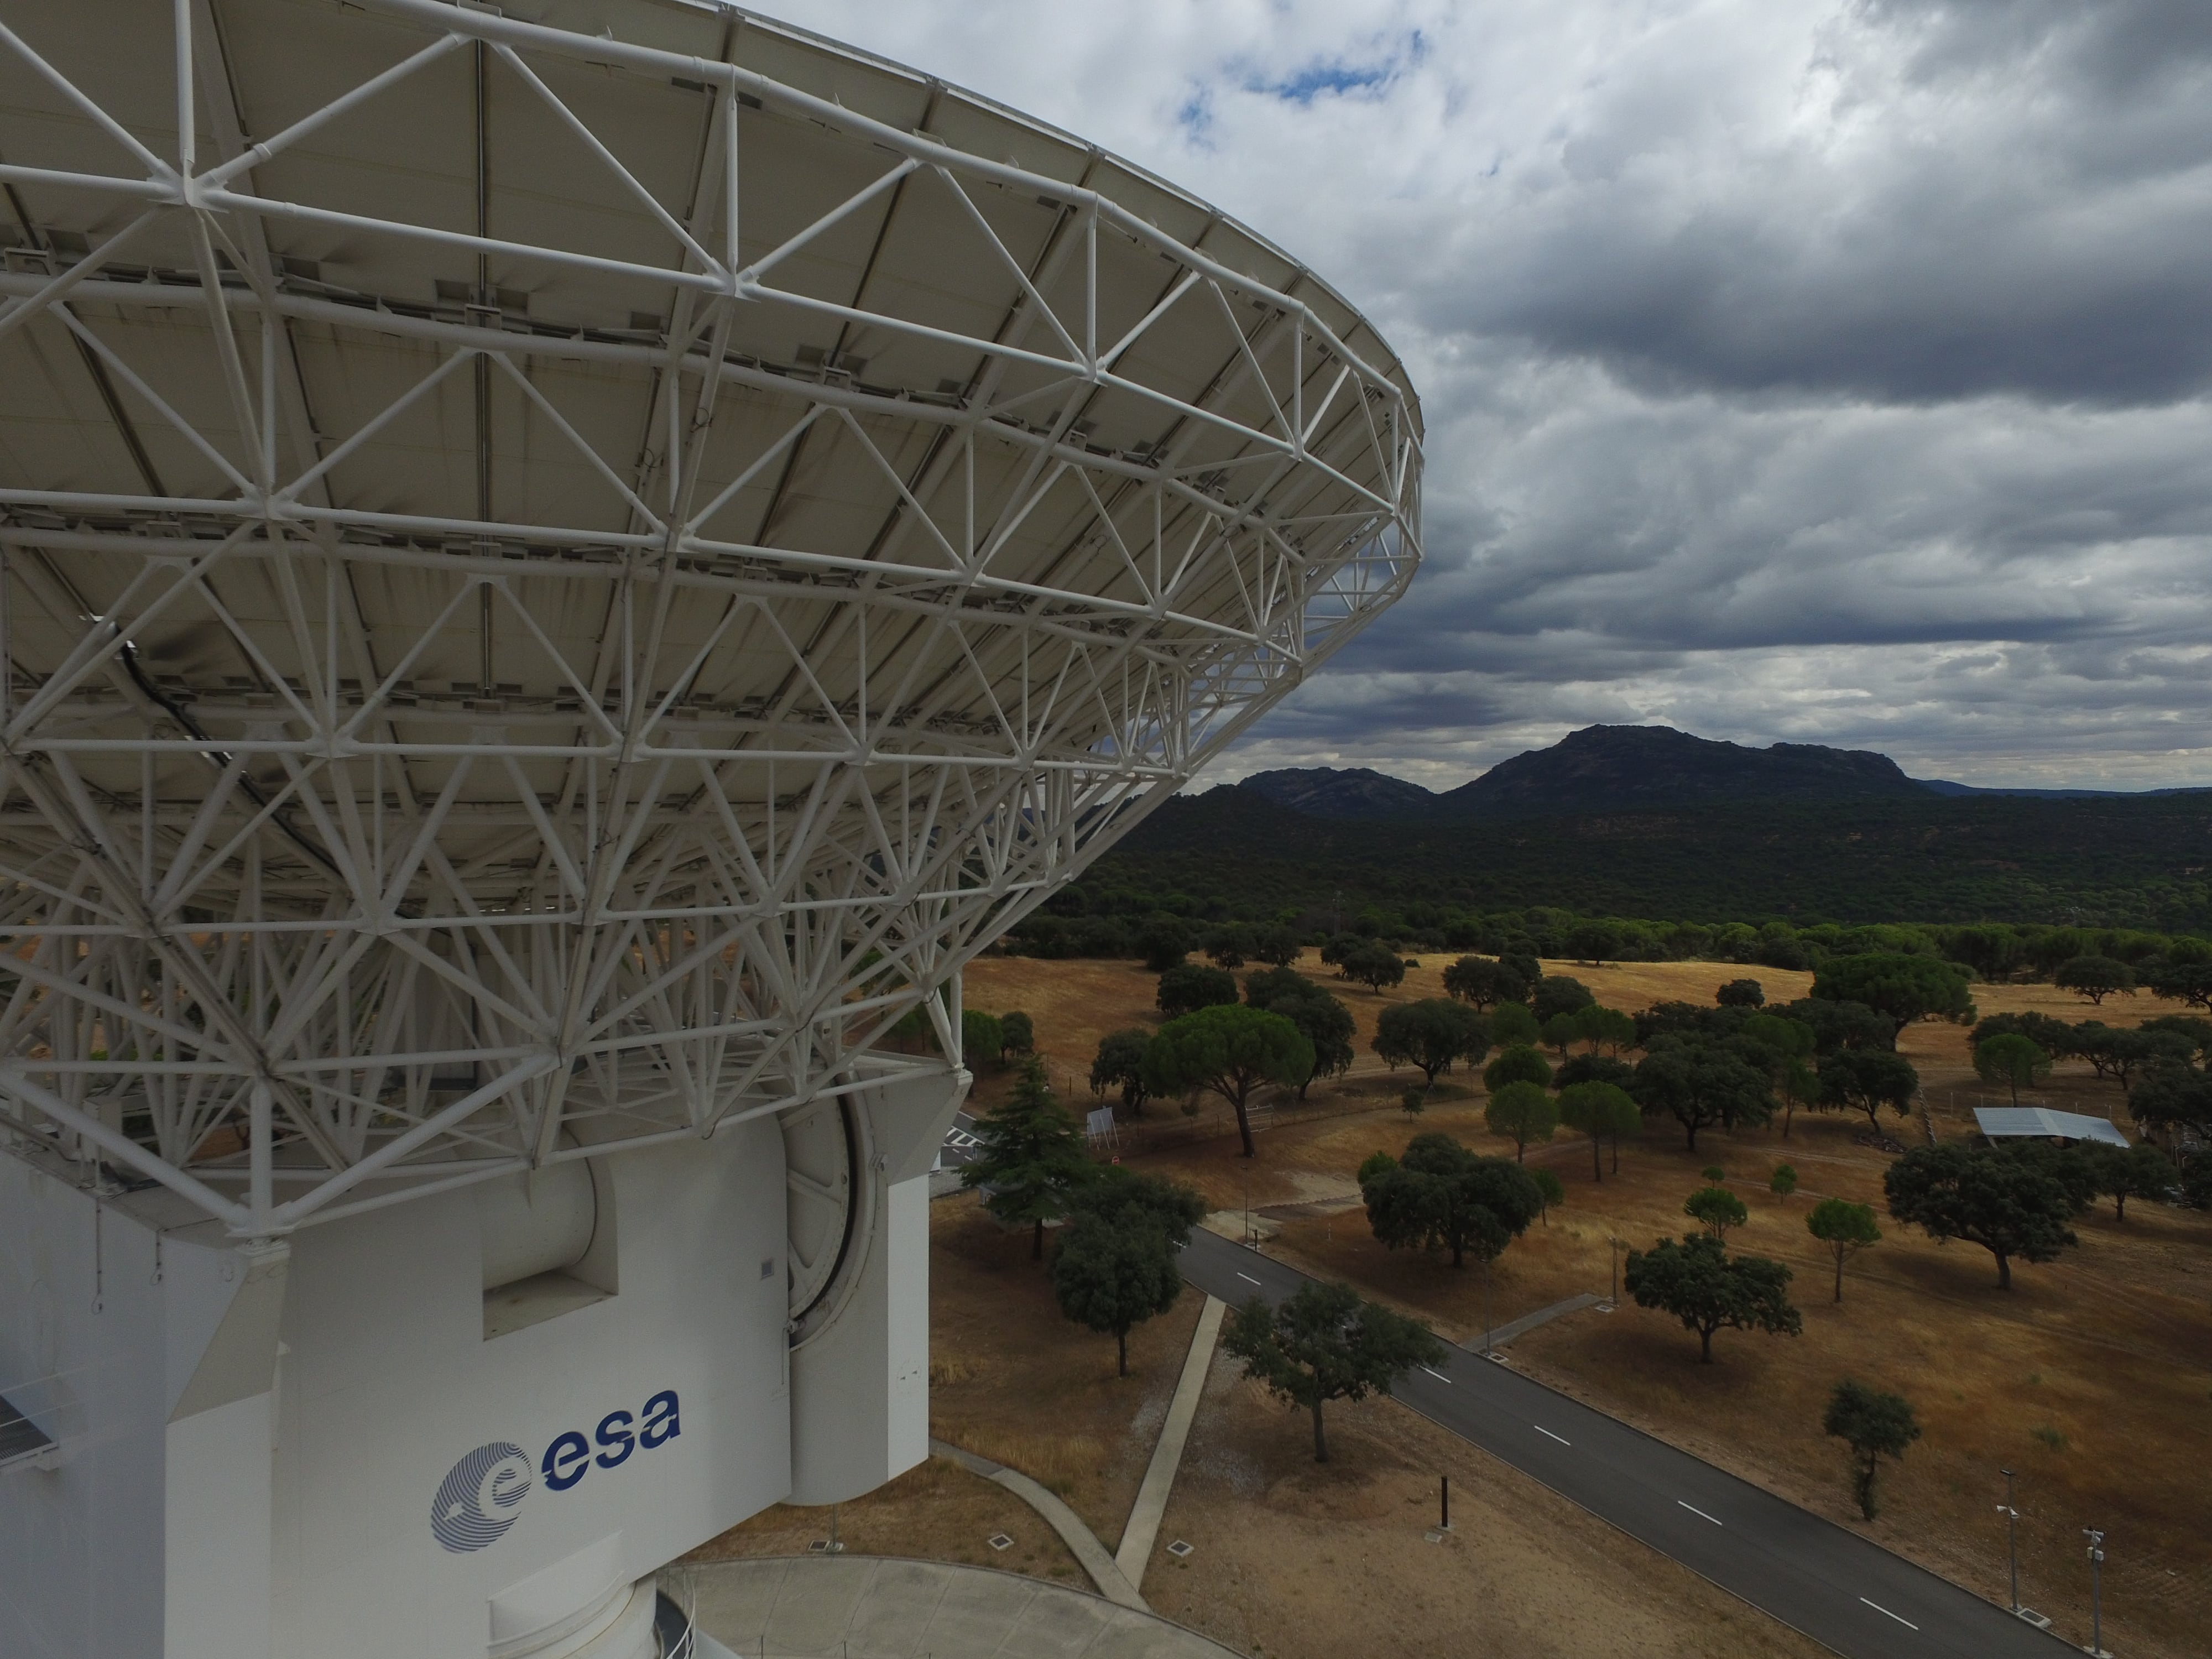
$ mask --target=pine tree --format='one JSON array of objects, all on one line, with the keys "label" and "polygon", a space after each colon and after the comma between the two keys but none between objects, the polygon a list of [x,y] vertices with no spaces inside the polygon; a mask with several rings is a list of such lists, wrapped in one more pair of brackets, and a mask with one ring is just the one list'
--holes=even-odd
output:
[{"label": "pine tree", "polygon": [[1073,1194],[1096,1176],[1079,1124],[1054,1097],[1042,1058],[1031,1055],[1024,1063],[1007,1099],[977,1121],[978,1151],[963,1171],[963,1186],[984,1188],[986,1207],[1004,1224],[1033,1227],[1032,1260],[1042,1260],[1045,1224],[1067,1213]]}]

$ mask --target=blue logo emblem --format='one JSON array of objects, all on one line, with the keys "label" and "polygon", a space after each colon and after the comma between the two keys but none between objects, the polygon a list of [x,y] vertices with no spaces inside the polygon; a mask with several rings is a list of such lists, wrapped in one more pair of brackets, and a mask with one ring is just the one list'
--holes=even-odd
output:
[{"label": "blue logo emblem", "polygon": [[470,1553],[495,1543],[512,1526],[538,1474],[549,1491],[561,1493],[576,1486],[593,1466],[611,1470],[628,1462],[637,1449],[656,1450],[681,1435],[678,1395],[671,1389],[653,1395],[636,1415],[624,1409],[609,1413],[598,1422],[592,1440],[575,1429],[562,1432],[549,1444],[538,1464],[518,1445],[503,1442],[489,1443],[464,1455],[443,1478],[431,1507],[431,1527],[437,1541],[449,1553]]},{"label": "blue logo emblem", "polygon": [[431,1510],[431,1528],[439,1543],[450,1553],[468,1553],[485,1547],[501,1538],[516,1520],[519,1506],[532,1486],[532,1464],[522,1448],[508,1443],[490,1443],[468,1453],[452,1468],[440,1486]]}]

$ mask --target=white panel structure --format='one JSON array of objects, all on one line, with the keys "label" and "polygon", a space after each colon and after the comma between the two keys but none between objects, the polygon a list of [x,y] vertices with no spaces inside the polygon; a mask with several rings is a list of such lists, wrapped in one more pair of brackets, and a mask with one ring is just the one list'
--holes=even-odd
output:
[{"label": "white panel structure", "polygon": [[[613,1653],[637,1644],[650,1602],[605,1585],[589,1607],[544,1589],[649,1570],[767,1502],[860,1492],[923,1455],[927,1336],[921,1172],[962,1093],[959,971],[1401,593],[1418,565],[1420,412],[1401,365],[1358,313],[1284,252],[1199,201],[1075,138],[927,77],[726,6],[682,0],[14,0],[0,15],[0,1135],[13,1159],[0,1285],[0,1391],[54,1447],[0,1469],[0,1648],[39,1655],[379,1653]],[[646,1455],[571,1490],[547,1475],[553,1438],[659,1392],[639,1344],[683,1377],[684,1455]],[[427,1491],[489,1446],[455,1515],[494,1536],[457,1553],[432,1537]]]}]

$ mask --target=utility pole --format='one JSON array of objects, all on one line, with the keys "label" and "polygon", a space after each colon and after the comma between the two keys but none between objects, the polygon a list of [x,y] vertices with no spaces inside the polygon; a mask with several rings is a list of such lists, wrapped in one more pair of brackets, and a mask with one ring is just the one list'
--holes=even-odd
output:
[{"label": "utility pole", "polygon": [[2095,1659],[2111,1659],[2101,1644],[2101,1568],[2106,1554],[2101,1547],[2106,1534],[2102,1529],[2083,1528],[2084,1534],[2090,1540],[2087,1553],[2093,1575],[2093,1640],[2087,1651]]},{"label": "utility pole", "polygon": [[2014,1471],[2008,1468],[2001,1471],[2007,1483],[2006,1503],[1999,1506],[2007,1521],[2009,1594],[2009,1609],[2016,1616],[2021,1610],[2018,1586],[2016,1535],[2017,1511],[2014,1504]]}]

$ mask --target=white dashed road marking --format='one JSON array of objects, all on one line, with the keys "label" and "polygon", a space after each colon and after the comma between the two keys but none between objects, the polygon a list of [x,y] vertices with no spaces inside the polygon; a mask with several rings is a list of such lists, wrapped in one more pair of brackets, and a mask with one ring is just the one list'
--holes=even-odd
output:
[{"label": "white dashed road marking", "polygon": [[1564,1445],[1571,1445],[1571,1442],[1540,1425],[1532,1425],[1540,1432]]},{"label": "white dashed road marking", "polygon": [[1918,1631],[1919,1626],[1863,1596],[1858,1599],[1866,1605],[1914,1631]]},{"label": "white dashed road marking", "polygon": [[1724,1524],[1717,1518],[1684,1500],[1677,1500],[1679,1505],[1717,1526]]}]

